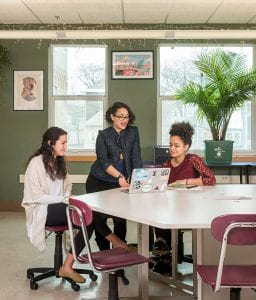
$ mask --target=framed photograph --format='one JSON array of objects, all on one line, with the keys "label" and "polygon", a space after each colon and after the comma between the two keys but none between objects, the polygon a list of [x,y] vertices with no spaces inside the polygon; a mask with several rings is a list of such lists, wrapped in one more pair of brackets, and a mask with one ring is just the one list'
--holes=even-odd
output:
[{"label": "framed photograph", "polygon": [[14,71],[14,101],[13,108],[15,111],[30,110],[43,110],[43,71]]},{"label": "framed photograph", "polygon": [[153,51],[124,51],[118,52],[112,51],[112,79],[153,79]]}]

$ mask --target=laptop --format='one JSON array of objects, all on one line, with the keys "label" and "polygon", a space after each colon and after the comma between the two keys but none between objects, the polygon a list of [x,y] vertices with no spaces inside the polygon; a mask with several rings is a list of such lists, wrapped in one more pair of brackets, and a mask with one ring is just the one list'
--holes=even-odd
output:
[{"label": "laptop", "polygon": [[169,177],[170,172],[170,168],[138,168],[133,170],[131,178],[131,182],[129,188],[127,189],[122,190],[123,192],[130,193],[137,193],[158,192],[162,192],[167,189],[167,185]]}]

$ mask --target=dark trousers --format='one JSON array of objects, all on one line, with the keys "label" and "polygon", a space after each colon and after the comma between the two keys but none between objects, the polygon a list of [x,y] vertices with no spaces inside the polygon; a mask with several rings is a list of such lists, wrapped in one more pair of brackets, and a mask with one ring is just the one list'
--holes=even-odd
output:
[{"label": "dark trousers", "polygon": [[[46,226],[61,226],[66,225],[68,224],[67,220],[66,211],[66,206],[68,206],[64,203],[57,203],[55,204],[49,204],[48,207],[46,223]],[[77,254],[81,253],[81,252],[85,246],[83,235],[81,230],[78,226],[78,233],[75,235],[74,242],[77,250]],[[93,232],[93,226],[89,225],[90,226],[87,226],[88,235],[91,236]],[[71,249],[69,253],[72,253]]]},{"label": "dark trousers", "polygon": [[170,247],[171,247],[171,231],[172,230],[168,229],[157,228],[156,227],[154,228],[156,239],[159,237],[163,238]]},{"label": "dark trousers", "polygon": [[[127,223],[125,219],[97,212],[93,212],[93,221],[95,229],[96,242],[100,250],[105,250],[110,249],[110,242],[104,237],[113,232],[112,231],[107,224],[107,218],[112,218],[113,222],[113,231],[116,236],[125,242],[126,237],[127,227]],[[96,192],[107,190],[119,187],[119,184],[114,182],[108,182],[100,180],[91,174],[89,174],[85,185],[87,193],[91,193]]]}]

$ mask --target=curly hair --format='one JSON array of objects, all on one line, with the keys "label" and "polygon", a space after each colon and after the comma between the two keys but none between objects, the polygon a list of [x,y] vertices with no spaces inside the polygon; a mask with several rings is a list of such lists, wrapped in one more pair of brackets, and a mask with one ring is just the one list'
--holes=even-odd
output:
[{"label": "curly hair", "polygon": [[179,136],[184,143],[185,145],[189,145],[189,147],[191,146],[192,142],[192,137],[194,133],[194,129],[193,128],[189,122],[176,122],[178,123],[174,123],[171,127],[169,133],[170,136]]},{"label": "curly hair", "polygon": [[41,147],[37,150],[35,152],[29,159],[27,165],[33,157],[40,155],[42,155],[43,159],[43,162],[47,173],[50,177],[52,180],[59,179],[63,179],[66,177],[67,173],[67,169],[65,160],[63,156],[58,156],[55,158],[53,154],[53,150],[52,146],[56,144],[56,142],[62,134],[63,135],[67,135],[66,131],[58,127],[50,127],[50,128],[46,130],[42,137],[42,140]]},{"label": "curly hair", "polygon": [[117,110],[121,108],[125,108],[128,112],[129,116],[129,121],[128,123],[129,125],[134,123],[135,119],[136,119],[134,114],[128,105],[122,102],[115,102],[114,104],[107,109],[106,113],[105,118],[108,124],[112,124],[113,122],[111,118],[111,114],[114,115],[116,114]]}]

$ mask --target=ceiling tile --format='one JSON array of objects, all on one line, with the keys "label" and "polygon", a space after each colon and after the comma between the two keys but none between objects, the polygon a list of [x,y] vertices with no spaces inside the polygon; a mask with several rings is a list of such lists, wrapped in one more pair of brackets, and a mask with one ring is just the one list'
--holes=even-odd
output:
[{"label": "ceiling tile", "polygon": [[222,0],[176,0],[173,4],[170,11],[167,21],[167,23],[172,24],[198,24],[203,23],[201,24],[207,23],[208,19],[217,8],[219,4],[220,4]]},{"label": "ceiling tile", "polygon": [[84,0],[73,0],[74,5],[81,16],[83,22],[87,24],[110,24],[123,23],[122,9],[121,0]]},{"label": "ceiling tile", "polygon": [[256,1],[252,0],[245,0],[241,1],[233,0],[224,0],[210,20],[209,19],[210,23],[242,23],[247,24],[255,16],[256,12]]},{"label": "ceiling tile", "polygon": [[160,23],[165,23],[171,4],[172,1],[160,0],[123,0],[125,16],[125,23],[138,23],[136,24],[143,23],[149,24]]},{"label": "ceiling tile", "polygon": [[27,5],[33,12],[43,23],[50,24],[57,23],[61,24],[66,23],[81,23],[81,21],[79,17],[79,15],[70,0],[23,0]]},{"label": "ceiling tile", "polygon": [[[35,23],[52,24],[137,24],[226,24],[256,24],[256,0],[0,0],[0,23],[5,24],[31,24]],[[58,21],[56,17],[59,17]]]},{"label": "ceiling tile", "polygon": [[40,22],[26,6],[19,0],[1,0],[0,7],[1,7],[0,12],[0,22],[4,24],[14,24],[33,23],[38,23]]}]

